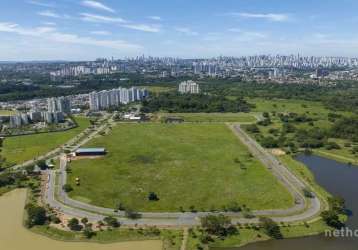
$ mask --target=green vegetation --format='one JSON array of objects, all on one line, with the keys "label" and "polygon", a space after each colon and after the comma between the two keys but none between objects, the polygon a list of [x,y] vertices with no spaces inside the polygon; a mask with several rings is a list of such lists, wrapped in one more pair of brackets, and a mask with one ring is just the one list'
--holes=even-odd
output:
[{"label": "green vegetation", "polygon": [[15,114],[17,112],[10,110],[0,110],[0,116],[7,116]]},{"label": "green vegetation", "polygon": [[38,157],[45,154],[50,151],[65,143],[77,135],[88,127],[89,127],[89,122],[87,118],[77,117],[76,122],[78,123],[78,127],[64,132],[59,132],[39,134],[23,136],[13,137],[9,137],[5,139],[3,144],[2,155],[6,160],[8,165],[19,164]]},{"label": "green vegetation", "polygon": [[168,92],[170,93],[162,93],[156,96],[151,97],[149,100],[145,100],[141,103],[143,104],[142,111],[146,113],[152,113],[160,111],[166,111],[170,113],[196,113],[205,112],[209,113],[222,112],[231,112],[235,113],[240,112],[249,112],[251,107],[246,101],[241,98],[237,98],[233,100],[220,96],[209,95],[203,94],[194,94],[196,95],[174,93]]},{"label": "green vegetation", "polygon": [[[110,134],[96,139],[85,146],[106,147],[108,154],[104,158],[79,160],[71,163],[72,172],[69,176],[69,183],[75,189],[69,193],[72,198],[84,200],[96,205],[113,208],[117,208],[120,203],[122,208],[138,211],[203,211],[227,209],[234,202],[252,209],[264,209],[287,208],[293,206],[293,199],[286,189],[250,154],[246,148],[224,124],[184,124],[176,125],[154,124],[121,124],[113,128]],[[149,192],[154,192],[160,200],[154,201],[148,200]],[[76,187],[75,180],[78,176],[81,180],[81,185]]]},{"label": "green vegetation", "polygon": [[259,122],[255,125],[247,125],[246,130],[253,135],[255,139],[261,143],[265,148],[280,148],[289,153],[296,153],[300,151],[313,151],[320,155],[348,163],[354,164],[358,164],[358,138],[357,124],[358,118],[351,113],[347,112],[333,112],[324,107],[322,103],[309,101],[295,100],[260,100],[256,99],[256,111],[264,112],[265,119]]},{"label": "green vegetation", "polygon": [[75,241],[73,242],[81,241],[101,243],[110,243],[121,242],[134,241],[157,240],[163,240],[163,250],[179,250],[181,242],[182,236],[182,230],[169,230],[153,228],[124,229],[122,228],[96,231],[90,238],[87,238],[85,234],[81,232],[69,231],[63,231],[47,225],[43,226],[35,226],[31,228],[31,231],[51,238],[55,240],[70,241]]},{"label": "green vegetation", "polygon": [[169,117],[173,117],[180,118],[184,120],[184,122],[233,122],[248,123],[257,121],[253,114],[243,113],[159,113],[155,115],[158,117],[158,120],[165,120],[165,118]]},{"label": "green vegetation", "polygon": [[345,201],[343,198],[337,197],[331,197],[328,199],[330,211],[324,211],[320,214],[323,220],[328,226],[339,229],[345,225],[341,219],[341,215],[347,215],[347,213],[345,205]]},{"label": "green vegetation", "polygon": [[160,93],[172,91],[176,89],[176,86],[169,86],[171,87],[167,86],[139,86],[139,88],[145,88],[150,92],[155,94],[159,94]]},{"label": "green vegetation", "polygon": [[[267,233],[267,229],[271,229],[271,226],[265,228],[263,224],[256,225],[252,224],[239,224],[236,228],[236,232],[225,237],[218,237],[214,236],[208,237],[208,232],[200,227],[189,230],[189,238],[187,248],[189,250],[206,249],[207,245],[211,249],[231,248],[240,247],[249,243],[273,239]],[[279,230],[280,234],[279,235],[283,238],[293,238],[311,235],[316,235],[321,233],[327,229],[331,229],[321,220],[318,221],[304,222],[293,224],[280,223],[279,225],[270,223],[267,225],[274,225],[275,230]]]}]

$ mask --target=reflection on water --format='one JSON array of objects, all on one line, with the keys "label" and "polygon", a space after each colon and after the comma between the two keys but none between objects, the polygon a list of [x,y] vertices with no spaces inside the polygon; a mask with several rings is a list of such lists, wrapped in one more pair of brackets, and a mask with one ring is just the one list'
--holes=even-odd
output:
[{"label": "reflection on water", "polygon": [[[346,201],[347,207],[352,213],[346,226],[353,230],[358,229],[358,199],[357,195],[358,181],[358,167],[350,166],[317,156],[308,156],[302,155],[296,158],[297,160],[305,164],[314,174],[317,182],[329,192],[334,195],[343,197]],[[324,250],[358,250],[358,239],[350,238],[327,238],[323,236],[313,236],[304,238],[283,240],[279,241],[269,241],[251,244],[238,249],[242,250]],[[224,250],[236,250],[239,248],[227,248]]]},{"label": "reflection on water", "polygon": [[26,190],[16,190],[0,197],[0,250],[58,250],[162,250],[162,243],[159,241],[149,241],[108,244],[82,243],[75,243],[56,241],[33,233],[29,231],[22,226],[23,211],[26,195]]}]

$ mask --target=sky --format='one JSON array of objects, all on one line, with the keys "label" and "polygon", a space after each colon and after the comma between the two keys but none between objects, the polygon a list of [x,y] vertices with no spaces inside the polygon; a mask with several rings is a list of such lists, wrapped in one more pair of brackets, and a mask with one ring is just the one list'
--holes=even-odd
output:
[{"label": "sky", "polygon": [[242,56],[264,54],[280,55],[299,54],[310,56],[339,56],[358,57],[358,0],[352,0],[201,0],[0,0],[0,61],[53,60],[93,60],[97,58],[117,58],[134,57],[143,55],[150,56],[192,58],[207,58],[219,56]]}]

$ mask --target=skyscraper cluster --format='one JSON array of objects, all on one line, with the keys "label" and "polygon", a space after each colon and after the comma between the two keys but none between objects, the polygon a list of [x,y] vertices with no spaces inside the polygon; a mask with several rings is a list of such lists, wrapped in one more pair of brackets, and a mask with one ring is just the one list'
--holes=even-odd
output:
[{"label": "skyscraper cluster", "polygon": [[179,86],[179,92],[182,93],[198,94],[200,93],[200,89],[198,84],[195,82],[191,80],[187,81],[185,81],[180,83]]},{"label": "skyscraper cluster", "polygon": [[71,112],[71,108],[70,101],[68,98],[64,97],[60,97],[56,98],[50,98],[47,100],[48,108],[48,112],[54,113],[55,112],[62,112],[68,114]]},{"label": "skyscraper cluster", "polygon": [[121,104],[128,104],[128,103],[142,100],[148,96],[148,91],[145,89],[141,89],[133,87],[129,89],[125,88],[121,88],[90,93],[89,96],[90,110],[95,111],[104,110],[109,108],[118,106]]}]

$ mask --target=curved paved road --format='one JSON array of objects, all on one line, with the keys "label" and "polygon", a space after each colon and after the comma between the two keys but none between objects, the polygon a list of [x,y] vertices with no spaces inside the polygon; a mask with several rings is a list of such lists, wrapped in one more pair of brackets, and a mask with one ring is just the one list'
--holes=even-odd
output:
[{"label": "curved paved road", "polygon": [[[200,224],[200,218],[212,214],[217,214],[219,213],[204,212],[192,213],[188,212],[182,213],[173,212],[163,213],[149,213],[145,212],[141,213],[141,218],[137,220],[131,220],[123,217],[125,216],[124,211],[116,212],[111,209],[91,205],[69,198],[66,193],[62,190],[62,186],[66,183],[66,171],[67,159],[62,155],[59,173],[59,187],[55,189],[56,181],[56,171],[49,171],[49,181],[47,190],[44,199],[49,205],[70,216],[79,217],[86,217],[93,221],[103,220],[105,214],[117,217],[122,224],[127,225],[145,225],[168,226],[191,226]],[[295,199],[295,204],[292,208],[286,209],[253,211],[254,216],[268,216],[278,222],[293,222],[311,219],[319,214],[321,210],[321,201],[316,197],[307,201],[303,196],[301,192],[307,185],[293,174],[274,157],[264,149],[241,129],[240,125],[229,126],[231,129],[248,148],[250,152],[265,165],[270,172],[288,189]],[[242,218],[242,213],[226,212],[224,214],[232,218],[232,222],[249,223],[257,223],[259,218],[248,219]]]},{"label": "curved paved road", "polygon": [[[64,144],[43,155],[38,157],[38,158],[27,161],[9,168],[6,170],[18,170],[34,164],[38,161],[41,160],[53,159],[57,159],[63,151],[66,145],[67,146],[72,147],[75,149],[83,145],[93,138],[93,137],[97,135],[99,131],[101,131],[108,127],[108,123],[106,122],[103,125],[97,128],[91,133],[89,128],[87,128],[75,137],[71,139]],[[107,114],[99,121],[101,122],[109,120],[110,116]],[[86,138],[81,141],[78,140],[83,137],[86,136]]]}]

